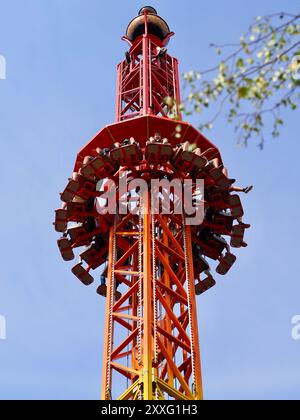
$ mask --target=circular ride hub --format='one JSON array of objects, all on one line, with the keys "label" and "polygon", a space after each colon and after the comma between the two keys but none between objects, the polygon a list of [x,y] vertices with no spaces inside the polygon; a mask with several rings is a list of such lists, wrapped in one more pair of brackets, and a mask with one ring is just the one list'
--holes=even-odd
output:
[{"label": "circular ride hub", "polygon": [[[103,129],[78,153],[73,174],[61,195],[62,207],[56,211],[55,229],[63,235],[57,242],[64,261],[74,260],[77,249],[84,248],[79,255],[79,262],[71,271],[85,286],[94,283],[94,270],[99,281],[97,293],[106,299],[102,399],[187,400],[202,400],[203,396],[196,303],[196,297],[211,289],[216,283],[211,272],[213,265],[219,275],[225,275],[237,260],[230,248],[245,247],[244,234],[249,225],[242,222],[243,210],[238,192],[248,192],[251,188],[242,189],[234,186],[235,180],[229,178],[218,148],[192,126],[182,120],[180,109],[180,96],[178,60],[168,54],[167,45],[173,34],[166,23],[152,7],[144,7],[136,18],[131,21],[123,38],[130,45],[124,60],[118,66],[116,121]],[[189,225],[187,212],[176,213],[175,208],[182,199],[179,192],[162,185],[157,194],[171,201],[168,211],[155,213],[153,191],[141,188],[141,179],[149,187],[153,179],[164,181],[189,181],[194,208],[203,208],[204,219],[196,225]],[[204,180],[204,197],[199,193],[197,180]],[[104,212],[109,201],[113,203],[114,211]],[[121,211],[128,201],[132,211]],[[125,179],[125,188],[121,183]]]}]

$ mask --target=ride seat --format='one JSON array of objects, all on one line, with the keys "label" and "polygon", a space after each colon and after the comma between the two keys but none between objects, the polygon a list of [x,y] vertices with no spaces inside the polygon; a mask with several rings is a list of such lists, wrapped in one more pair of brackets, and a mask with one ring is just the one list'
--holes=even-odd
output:
[{"label": "ride seat", "polygon": [[94,244],[93,246],[84,251],[80,256],[82,260],[86,262],[89,267],[90,268],[94,270],[100,266],[105,262],[107,253],[107,248],[106,246],[99,250],[97,248]]},{"label": "ride seat", "polygon": [[77,193],[77,195],[85,200],[92,196],[96,196],[97,195],[96,190],[97,182],[94,180],[88,179],[81,175],[80,174],[77,181],[79,186],[79,190]]},{"label": "ride seat", "polygon": [[209,265],[205,259],[199,252],[195,252],[194,254],[193,252],[194,260],[195,271],[200,274],[207,270],[209,270]]},{"label": "ride seat", "polygon": [[72,268],[72,272],[85,286],[89,286],[90,285],[94,282],[94,278],[90,275],[88,271],[83,268],[82,264],[78,264]]},{"label": "ride seat", "polygon": [[216,282],[212,276],[208,276],[207,278],[202,281],[199,281],[195,286],[195,291],[197,296],[198,296],[204,293],[216,285]]},{"label": "ride seat", "polygon": [[70,261],[74,259],[74,254],[71,243],[67,238],[63,237],[64,238],[60,238],[57,242],[62,257],[64,261]]},{"label": "ride seat", "polygon": [[220,188],[229,188],[234,182],[234,180],[232,180],[226,177],[220,168],[214,168],[209,171],[209,175],[215,182]]},{"label": "ride seat", "polygon": [[220,256],[227,247],[227,243],[225,239],[216,235],[212,235],[212,236],[208,241],[207,245],[211,247],[219,254]]},{"label": "ride seat", "polygon": [[67,210],[65,209],[59,209],[55,211],[55,223],[54,221],[55,230],[62,233],[66,231],[67,227],[68,220],[67,217]]},{"label": "ride seat", "polygon": [[74,226],[76,227],[69,228],[67,232],[70,237],[71,241],[72,244],[76,244],[77,247],[88,245],[90,241],[90,236],[87,232],[83,226]]},{"label": "ride seat", "polygon": [[119,147],[118,147],[112,150],[110,154],[110,158],[111,157],[113,161],[117,162],[122,166],[129,166],[127,167],[138,165],[143,158],[142,152],[141,151],[137,144],[131,144]]},{"label": "ride seat", "polygon": [[245,214],[244,213],[240,198],[238,195],[232,195],[224,193],[225,194],[216,194],[212,195],[207,203],[208,206],[213,208],[217,210],[226,210],[226,209],[230,210],[230,215],[233,219],[237,219],[243,216]]},{"label": "ride seat", "polygon": [[172,159],[173,153],[173,149],[170,145],[161,143],[153,142],[148,142],[145,149],[145,157],[149,164],[164,164],[168,162]]},{"label": "ride seat", "polygon": [[106,284],[101,284],[97,289],[97,291],[96,291],[98,295],[99,295],[106,298],[107,296],[107,288]]},{"label": "ride seat", "polygon": [[235,219],[243,217],[244,213],[244,212],[239,195],[230,195],[230,196],[225,199],[227,200],[225,200],[229,207],[230,208],[232,217],[237,218]]},{"label": "ride seat", "polygon": [[191,146],[189,142],[186,142],[179,148],[175,154],[173,161],[173,165],[176,169],[184,171],[189,172],[201,171],[206,166],[208,161],[205,157],[201,155],[201,150],[197,149],[193,151],[191,150]]},{"label": "ride seat", "polygon": [[77,192],[79,191],[80,187],[77,181],[72,180],[74,179],[69,179],[69,181],[65,189],[61,195],[61,200],[66,203],[67,203],[71,202],[74,198]]},{"label": "ride seat", "polygon": [[232,230],[231,237],[231,246],[235,248],[240,248],[243,246],[244,242],[245,227],[243,225],[237,224],[239,225],[234,226]]},{"label": "ride seat", "polygon": [[112,174],[114,171],[114,163],[109,157],[105,156],[99,156],[94,159],[90,162],[82,167],[81,170],[81,174],[86,177],[89,178],[96,177],[98,180]]},{"label": "ride seat", "polygon": [[195,242],[200,246],[201,250],[201,254],[205,255],[205,256],[214,260],[218,260],[220,254],[219,254],[217,249],[204,242],[199,238],[195,238]]},{"label": "ride seat", "polygon": [[231,232],[232,230],[232,229],[234,218],[230,215],[225,214],[217,213],[214,218],[214,223],[223,227],[227,232]]},{"label": "ride seat", "polygon": [[236,256],[228,252],[227,252],[225,256],[220,259],[220,262],[216,269],[217,273],[221,275],[223,275],[227,274],[232,267],[236,261]]},{"label": "ride seat", "polygon": [[86,202],[81,203],[73,202],[67,204],[67,213],[68,221],[79,222],[84,222],[85,219],[87,214],[87,207]]}]

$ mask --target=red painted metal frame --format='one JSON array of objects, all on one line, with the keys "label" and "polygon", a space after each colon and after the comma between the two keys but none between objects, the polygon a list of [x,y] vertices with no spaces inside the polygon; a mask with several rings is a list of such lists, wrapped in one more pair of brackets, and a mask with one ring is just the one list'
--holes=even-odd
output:
[{"label": "red painted metal frame", "polygon": [[[167,117],[169,112],[166,106],[165,99],[166,97],[174,98],[179,105],[180,101],[180,93],[177,85],[178,81],[178,64],[177,60],[167,54],[161,59],[158,55],[158,49],[163,47],[160,40],[154,36],[140,38],[130,52],[131,62],[129,65],[126,60],[119,64],[118,69],[117,97],[116,114],[116,122],[122,121],[144,115],[158,115],[163,117]],[[178,117],[181,117],[178,106]]]},{"label": "red painted metal frame", "polygon": [[[118,218],[116,232],[111,228],[109,262],[111,268],[108,283],[104,353],[102,399],[111,399],[114,395],[114,387],[123,387],[124,393],[120,399],[163,399],[165,394],[176,399],[203,399],[199,341],[194,282],[191,231],[185,227],[181,218],[156,215],[154,219],[156,232],[155,239],[155,251],[160,274],[157,279],[155,298],[153,288],[153,244],[151,234],[153,228],[150,208],[146,204],[143,208],[142,233],[137,228],[137,216],[131,215],[123,219]],[[114,272],[122,292],[122,297],[118,302],[111,299],[114,288],[111,272]],[[139,253],[139,232],[141,234],[143,262],[141,276],[138,269]],[[120,238],[130,238],[131,243],[125,255],[119,244]],[[184,241],[184,229],[186,229],[188,261],[185,260]],[[155,354],[155,327],[157,332],[157,354]],[[192,377],[192,359],[195,364],[195,378]],[[190,269],[188,278],[185,269],[186,262]],[[158,311],[158,317],[154,318],[154,305]],[[141,322],[141,338],[139,343],[139,322]],[[138,318],[140,304],[142,308],[142,317]],[[191,303],[188,299],[188,289],[191,293]],[[139,290],[142,290],[141,300],[139,296]],[[115,240],[115,253],[112,247]]]},{"label": "red painted metal frame", "polygon": [[[227,178],[220,153],[216,146],[191,125],[183,121],[180,112],[180,97],[178,61],[167,53],[166,46],[173,32],[162,41],[150,32],[160,33],[155,27],[148,31],[148,16],[145,8],[145,33],[132,42],[125,38],[131,48],[125,59],[118,67],[115,123],[105,127],[78,153],[73,174],[61,196],[63,207],[56,211],[55,229],[64,235],[57,241],[63,260],[72,260],[78,247],[90,246],[79,255],[81,263],[72,268],[72,272],[85,285],[93,284],[94,279],[90,272],[101,266],[101,284],[96,292],[106,297],[102,399],[163,399],[167,397],[179,400],[203,398],[198,327],[195,293],[200,294],[215,285],[206,257],[219,263],[215,269],[218,274],[226,274],[236,259],[223,235],[231,237],[231,248],[245,246],[243,239],[245,229],[250,226],[242,222],[243,210],[239,196],[235,193],[245,191],[233,185],[233,180]],[[137,214],[119,215],[100,215],[95,199],[100,196],[99,185],[111,188],[110,193],[119,195],[124,199],[127,194],[120,192],[119,177],[122,173],[127,175],[127,179],[141,179],[149,185],[152,179],[188,179],[193,181],[193,197],[199,196],[195,180],[203,178],[205,191],[205,219],[200,226],[186,226],[184,214],[174,216],[171,207],[166,215],[152,215],[152,197],[148,191],[142,198],[140,210]],[[69,222],[80,223],[76,228],[70,227]],[[170,200],[170,191],[162,191]],[[173,207],[180,198],[173,197]],[[136,31],[140,33],[140,17]],[[158,25],[161,18],[152,18]],[[109,184],[108,179],[115,181],[115,185]],[[157,142],[156,132],[161,136]],[[203,272],[207,277],[202,280]]]},{"label": "red painted metal frame", "polygon": [[[155,36],[150,34],[146,31],[145,35],[138,38],[131,47],[129,53],[130,59],[130,63],[125,60],[119,64],[118,69],[117,95],[116,114],[116,122],[118,122],[144,115],[158,115],[163,117],[167,117],[169,113],[166,106],[165,99],[168,97],[172,98],[180,105],[179,79],[178,70],[178,60],[165,53],[163,57],[159,57],[159,52],[165,43]],[[177,117],[181,119],[181,114],[177,105]]]},{"label": "red painted metal frame", "polygon": [[[159,216],[151,218],[150,197],[147,198],[148,207],[143,205],[141,251],[143,256],[139,255],[139,236],[136,217],[118,218],[116,232],[111,228],[110,239],[108,288],[104,354],[102,399],[112,399],[114,383],[121,383],[116,375],[125,378],[124,392],[120,399],[164,399],[166,394],[175,399],[203,399],[199,342],[192,251],[192,238],[190,229],[185,227],[183,220]],[[147,32],[147,13],[145,13],[145,34],[137,39],[130,47],[130,63],[126,60],[119,64],[118,69],[116,114],[116,123],[103,130],[79,155],[79,163],[84,156],[92,153],[100,142],[102,148],[106,140],[108,143],[120,141],[120,137],[134,137],[143,149],[151,135],[158,131],[174,145],[187,139],[198,144],[205,151],[221,158],[215,146],[190,125],[183,122],[179,110],[180,98],[178,61],[166,53],[161,59],[157,53],[166,43]],[[121,285],[122,297],[117,303],[113,298],[115,284],[112,275],[112,271]],[[128,252],[124,256],[119,247],[120,236],[130,238],[131,242]],[[174,102],[177,112],[175,120],[169,118],[170,111],[165,102],[165,97],[170,97]],[[157,261],[160,271],[154,285],[153,248],[156,249]],[[155,317],[154,308],[161,308],[160,320]],[[154,247],[151,232],[155,228],[156,234]],[[142,258],[142,267],[138,266],[139,258]],[[186,264],[189,268],[188,275],[185,269]]]}]

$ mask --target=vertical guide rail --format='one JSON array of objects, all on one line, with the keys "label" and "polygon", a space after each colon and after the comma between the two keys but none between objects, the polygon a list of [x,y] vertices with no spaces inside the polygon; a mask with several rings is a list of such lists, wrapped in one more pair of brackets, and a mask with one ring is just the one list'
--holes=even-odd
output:
[{"label": "vertical guide rail", "polygon": [[112,377],[111,360],[111,356],[113,345],[114,328],[113,321],[113,310],[115,295],[115,271],[116,249],[116,233],[117,215],[115,215],[114,225],[110,229],[109,254],[108,267],[111,267],[108,271],[107,286],[106,317],[105,324],[104,347],[104,363],[102,387],[102,400],[108,400],[112,399],[111,393]]},{"label": "vertical guide rail", "polygon": [[[154,365],[155,375],[157,378],[158,368],[157,370],[158,358],[158,339],[157,341],[158,335],[157,328],[158,322],[157,299],[157,274],[156,251],[156,224],[154,210],[153,199],[151,194],[151,210],[152,218],[151,222],[152,226],[152,269],[153,305],[153,324],[154,346],[153,347],[154,353],[153,361]],[[157,385],[155,391],[155,399],[158,400],[159,398]]]},{"label": "vertical guide rail", "polygon": [[119,122],[121,117],[122,101],[122,89],[123,91],[122,80],[123,76],[122,71],[122,63],[118,65],[117,72],[117,83],[116,102],[116,108],[115,121],[118,122]]},{"label": "vertical guide rail", "polygon": [[181,99],[180,90],[179,86],[180,86],[179,78],[179,74],[178,61],[176,58],[172,58],[173,75],[174,95],[176,103],[177,113],[177,115],[180,121],[182,121],[181,104]]},{"label": "vertical guide rail", "polygon": [[143,36],[143,115],[147,115],[149,111],[149,46],[148,25],[148,16],[146,10],[144,14],[145,18],[145,33]]},{"label": "vertical guide rail", "polygon": [[144,232],[143,241],[143,306],[144,310],[143,317],[144,326],[143,343],[143,400],[153,400],[152,381],[152,356],[153,352],[152,339],[153,335],[152,328],[153,321],[152,298],[152,281],[151,258],[151,214],[149,198],[149,193],[146,191],[143,199],[143,228]]},{"label": "vertical guide rail", "polygon": [[143,204],[142,199],[140,199],[139,208],[139,220],[138,233],[139,237],[138,238],[138,269],[139,273],[138,280],[139,284],[138,289],[138,300],[137,315],[139,320],[138,323],[138,336],[137,340],[138,350],[138,361],[139,365],[142,365],[142,313],[143,307],[142,309],[143,295],[143,262],[142,258],[143,246],[143,242],[142,238],[143,232]]},{"label": "vertical guide rail", "polygon": [[[138,331],[137,343],[138,351],[138,364],[140,368],[143,363],[142,357],[143,351],[142,341],[143,333],[142,329],[143,327],[143,320],[142,322],[143,314],[143,197],[140,197],[139,204],[138,213],[139,217],[138,232],[138,270],[139,274],[138,279],[138,303],[137,301]],[[143,399],[142,390],[143,389],[139,388],[138,396],[141,401]]]},{"label": "vertical guide rail", "polygon": [[183,215],[183,229],[184,247],[186,270],[187,293],[188,297],[188,310],[190,329],[191,352],[192,375],[194,388],[192,391],[197,400],[203,400],[203,390],[201,366],[200,355],[200,348],[197,317],[196,304],[196,299],[194,283],[194,275],[192,251],[191,232],[190,226],[186,226],[185,215]]}]

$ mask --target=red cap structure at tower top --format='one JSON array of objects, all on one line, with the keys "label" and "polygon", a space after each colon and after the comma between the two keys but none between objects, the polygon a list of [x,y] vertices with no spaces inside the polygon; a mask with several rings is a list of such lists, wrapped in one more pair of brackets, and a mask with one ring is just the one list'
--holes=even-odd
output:
[{"label": "red cap structure at tower top", "polygon": [[[244,232],[250,226],[241,221],[244,213],[238,192],[248,192],[251,188],[244,189],[234,186],[235,180],[229,178],[218,148],[190,124],[182,120],[179,80],[178,61],[168,53],[167,45],[173,34],[168,25],[151,6],[140,9],[138,16],[131,21],[123,38],[130,46],[118,68],[115,123],[105,127],[78,153],[73,173],[61,195],[62,207],[56,211],[55,229],[63,235],[57,242],[64,261],[72,261],[78,249],[83,248],[79,253],[79,263],[72,268],[73,274],[86,286],[93,284],[98,270],[97,294],[106,298],[104,343],[102,399],[145,400],[201,400],[203,397],[196,301],[196,295],[201,295],[217,284],[211,272],[214,267],[219,275],[227,274],[237,259],[230,249],[245,247]],[[194,211],[203,210],[202,220],[189,225],[187,210],[182,204],[182,191],[188,182]],[[156,196],[163,197],[157,212],[153,203]],[[151,189],[154,180],[160,184],[154,194]],[[115,205],[111,207],[106,206],[111,200]],[[200,194],[199,181],[204,188]],[[170,205],[166,207],[164,202],[170,200]],[[127,211],[123,213],[124,203]]]},{"label": "red cap structure at tower top", "polygon": [[188,123],[182,121],[179,77],[178,60],[168,54],[167,45],[174,33],[170,31],[168,24],[159,16],[154,8],[148,6],[141,9],[138,16],[131,21],[127,27],[126,34],[122,39],[128,43],[130,48],[126,55],[125,60],[118,65],[116,105],[116,112],[115,123],[106,127],[85,147],[79,153],[75,168],[76,171],[86,155],[90,154],[90,150],[101,144],[104,148],[110,146],[112,142],[117,142],[126,137],[138,137],[140,142],[144,145],[152,134],[157,131],[164,137],[168,137],[174,146],[187,138],[192,143],[196,143],[200,148],[208,150],[208,156],[221,158],[216,147],[206,138]]}]

